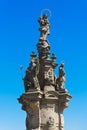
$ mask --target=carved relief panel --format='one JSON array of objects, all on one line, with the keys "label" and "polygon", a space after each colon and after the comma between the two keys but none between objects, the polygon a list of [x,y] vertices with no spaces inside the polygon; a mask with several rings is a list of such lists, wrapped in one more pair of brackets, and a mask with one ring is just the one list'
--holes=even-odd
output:
[{"label": "carved relief panel", "polygon": [[41,105],[40,116],[41,114],[41,122],[42,130],[58,130],[58,113],[56,113],[55,108],[55,104],[50,104],[52,103],[48,104],[45,104]]},{"label": "carved relief panel", "polygon": [[54,82],[54,77],[53,68],[49,67],[51,68],[47,67],[46,67],[44,71],[44,79],[48,81],[50,83],[48,84],[53,84]]}]

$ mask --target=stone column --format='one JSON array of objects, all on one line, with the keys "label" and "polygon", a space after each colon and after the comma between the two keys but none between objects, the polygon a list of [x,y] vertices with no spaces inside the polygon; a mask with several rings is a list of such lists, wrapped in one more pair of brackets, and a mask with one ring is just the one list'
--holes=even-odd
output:
[{"label": "stone column", "polygon": [[55,61],[56,57],[53,53],[51,57],[50,54],[50,46],[48,40],[45,38],[48,36],[50,27],[49,21],[47,15],[43,15],[38,19],[40,26],[39,30],[40,32],[40,36],[39,41],[37,45],[38,53],[38,57],[33,51],[31,55],[31,61],[26,71],[26,74],[24,78],[23,77],[24,83],[25,93],[20,96],[18,100],[22,105],[22,109],[26,112],[27,116],[26,117],[26,130],[64,130],[64,122],[63,113],[64,109],[68,107],[68,101],[72,98],[66,90],[64,85],[66,77],[64,69],[64,64],[61,64],[59,68],[59,75],[57,78],[56,75],[55,76],[54,71],[57,65]]}]

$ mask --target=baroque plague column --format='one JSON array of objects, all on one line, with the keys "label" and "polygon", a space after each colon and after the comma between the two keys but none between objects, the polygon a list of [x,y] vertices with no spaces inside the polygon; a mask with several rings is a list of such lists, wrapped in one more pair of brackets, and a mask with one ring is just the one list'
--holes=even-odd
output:
[{"label": "baroque plague column", "polygon": [[66,75],[64,69],[64,63],[61,63],[59,67],[58,73],[59,73],[58,77],[55,76],[54,71],[57,65],[55,62],[56,57],[54,53],[50,55],[50,46],[48,40],[45,38],[51,33],[49,32],[50,26],[47,15],[42,15],[38,20],[38,21],[40,25],[39,32],[40,30],[40,36],[39,41],[37,45],[38,55],[35,54],[35,52],[32,52],[31,57],[31,62],[26,70],[26,74],[24,78],[23,77],[24,83],[25,91],[18,99],[19,103],[23,104],[22,105],[22,109],[26,112],[26,130],[64,130],[64,125],[63,110],[68,107],[68,102],[71,98],[71,97],[68,92],[65,88],[64,84],[66,79]]}]

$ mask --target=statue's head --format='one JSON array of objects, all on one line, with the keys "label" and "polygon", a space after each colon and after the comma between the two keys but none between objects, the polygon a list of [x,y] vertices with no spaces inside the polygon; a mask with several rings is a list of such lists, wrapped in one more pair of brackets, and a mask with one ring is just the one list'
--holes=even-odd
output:
[{"label": "statue's head", "polygon": [[48,16],[45,14],[39,18],[38,21],[40,24],[40,25],[45,26],[48,22]]},{"label": "statue's head", "polygon": [[49,18],[48,17],[45,13],[43,16],[44,21],[45,20]]}]

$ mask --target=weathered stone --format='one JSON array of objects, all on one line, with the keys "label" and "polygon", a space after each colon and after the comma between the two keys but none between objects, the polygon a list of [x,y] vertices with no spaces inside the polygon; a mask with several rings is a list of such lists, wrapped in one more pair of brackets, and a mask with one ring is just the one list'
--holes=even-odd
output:
[{"label": "weathered stone", "polygon": [[40,27],[39,29],[41,33],[40,34],[39,42],[37,45],[37,47],[39,55],[37,57],[36,54],[33,52],[32,51],[31,58],[31,62],[29,66],[26,71],[26,74],[24,78],[24,82],[25,92],[18,100],[22,105],[22,109],[27,112],[26,123],[26,130],[64,130],[64,125],[63,110],[68,107],[68,102],[71,98],[71,97],[68,92],[65,88],[64,84],[66,79],[65,77],[64,64],[61,64],[59,68],[59,75],[56,79],[56,74],[55,76],[54,71],[57,65],[55,62],[56,57],[53,53],[50,60],[49,54],[50,56],[50,46],[46,38],[49,33],[50,24],[49,23],[47,15],[44,15],[39,18]]}]

